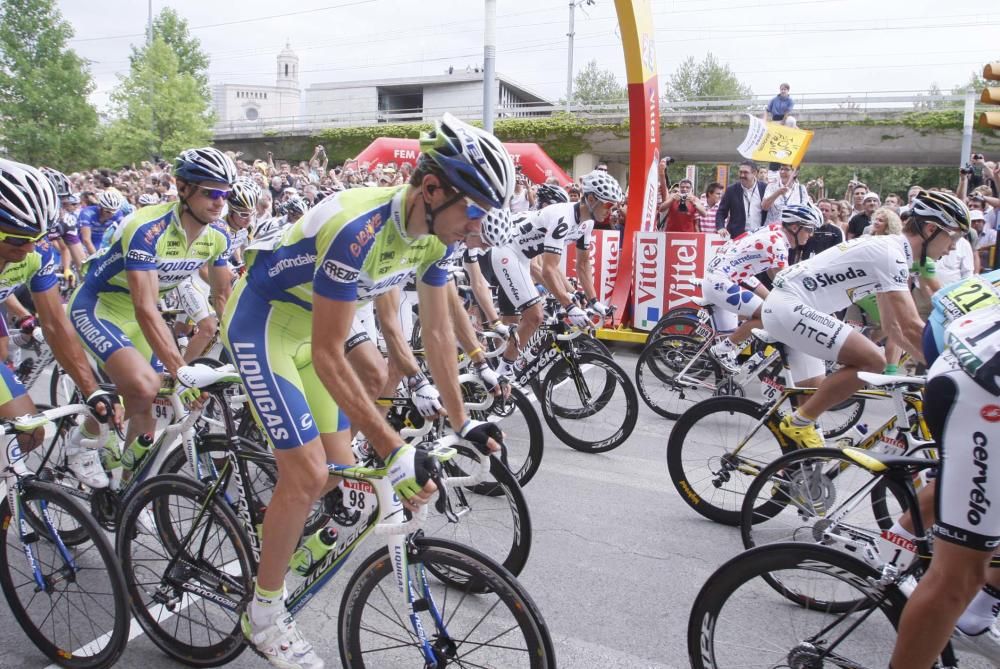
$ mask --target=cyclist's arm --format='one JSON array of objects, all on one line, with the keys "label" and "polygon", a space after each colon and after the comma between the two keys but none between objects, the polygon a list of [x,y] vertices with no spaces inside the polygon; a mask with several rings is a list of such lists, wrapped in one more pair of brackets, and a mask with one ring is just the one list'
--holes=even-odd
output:
[{"label": "cyclist's arm", "polygon": [[348,361],[344,349],[356,311],[356,303],[352,301],[340,301],[314,294],[313,301],[312,350],[313,363],[316,373],[339,407],[349,419],[352,425],[364,433],[379,455],[385,460],[401,443],[401,439],[391,428],[371,400],[361,381]]},{"label": "cyclist's arm", "polygon": [[388,355],[393,366],[404,375],[410,376],[420,372],[419,366],[405,337],[399,318],[399,308],[401,297],[401,288],[397,286],[387,293],[377,296],[373,301],[379,320],[379,328],[386,343]]},{"label": "cyclist's arm", "polygon": [[465,310],[463,301],[454,282],[448,281],[448,287],[451,313],[456,337],[463,350],[467,352],[479,350],[476,354],[471,357],[474,362],[485,362],[486,358],[482,350],[475,330]]},{"label": "cyclist's arm", "polygon": [[925,363],[923,352],[922,340],[924,324],[909,293],[905,291],[892,291],[877,294],[877,301],[882,327],[889,337],[897,343],[918,362]]},{"label": "cyclist's arm", "polygon": [[220,320],[232,291],[232,282],[231,284],[232,273],[228,263],[221,265],[214,265],[208,268],[209,280],[208,282],[211,288],[212,304]]},{"label": "cyclist's arm", "polygon": [[560,258],[559,254],[546,252],[541,254],[542,261],[542,283],[559,301],[560,305],[568,305],[572,300],[571,292],[566,289],[565,279],[559,264]]},{"label": "cyclist's arm", "polygon": [[95,247],[93,246],[90,226],[81,225],[79,228],[79,237],[86,250],[88,256],[95,253]]},{"label": "cyclist's arm", "polygon": [[594,287],[592,268],[589,251],[587,248],[581,249],[578,246],[576,256],[577,281],[582,287],[588,300],[596,299],[596,291]]},{"label": "cyclist's arm", "polygon": [[45,338],[59,364],[65,369],[85,398],[97,390],[98,386],[85,353],[75,331],[68,318],[57,288],[53,287],[47,290],[32,293],[32,297],[37,310]]},{"label": "cyclist's arm", "polygon": [[159,312],[158,307],[159,296],[158,291],[158,274],[156,270],[126,270],[126,276],[135,310],[136,318],[142,332],[153,351],[169,373],[175,376],[178,369],[186,364],[170,331]]},{"label": "cyclist's arm", "polygon": [[433,286],[422,280],[417,280],[417,286],[421,317],[422,335],[426,350],[426,358],[431,370],[431,375],[438,390],[452,426],[458,431],[467,419],[457,380],[458,375],[455,337],[450,315],[449,290],[447,284],[440,286]]},{"label": "cyclist's arm", "polygon": [[32,315],[20,302],[14,293],[11,293],[4,302],[9,316],[13,317],[14,320],[18,320]]},{"label": "cyclist's arm", "polygon": [[471,288],[475,299],[486,320],[490,323],[495,323],[499,318],[493,304],[492,294],[488,284],[483,276],[478,262],[468,263],[463,264],[469,278]]}]

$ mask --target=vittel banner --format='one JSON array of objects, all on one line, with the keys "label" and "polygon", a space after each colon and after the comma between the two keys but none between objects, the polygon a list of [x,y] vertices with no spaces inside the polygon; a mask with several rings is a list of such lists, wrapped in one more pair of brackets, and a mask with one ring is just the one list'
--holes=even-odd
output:
[{"label": "vittel banner", "polygon": [[[599,300],[606,303],[610,298],[617,276],[620,255],[621,239],[621,233],[613,230],[594,230],[592,234],[592,242],[588,249],[590,255],[594,284]],[[567,277],[576,278],[576,256],[577,250],[574,244],[570,244],[563,255],[563,269]]]},{"label": "vittel banner", "polygon": [[675,308],[685,306],[695,306],[693,300],[701,295],[701,280],[707,263],[724,241],[715,234],[692,233],[637,232],[635,236],[636,249],[634,271],[633,311],[634,328],[649,331],[663,315]]}]

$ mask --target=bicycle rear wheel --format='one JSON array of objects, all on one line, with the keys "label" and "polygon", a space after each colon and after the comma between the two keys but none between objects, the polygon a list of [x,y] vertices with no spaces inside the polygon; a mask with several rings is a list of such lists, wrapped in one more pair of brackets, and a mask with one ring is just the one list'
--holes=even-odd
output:
[{"label": "bicycle rear wheel", "polygon": [[[728,669],[738,667],[861,667],[880,668],[888,666],[898,621],[906,600],[896,586],[878,586],[879,572],[846,554],[827,547],[799,543],[768,545],[743,553],[720,567],[701,588],[690,614],[687,634],[689,657],[693,669]],[[776,577],[795,597],[777,595],[763,579],[764,575]],[[857,605],[843,614],[832,614],[829,602],[854,601]],[[802,602],[797,607],[789,600]]]},{"label": "bicycle rear wheel", "polygon": [[[26,537],[22,537],[20,525],[13,521],[8,497],[0,508],[0,584],[15,619],[34,644],[54,663],[74,669],[109,668],[119,659],[127,644],[130,616],[125,580],[111,544],[97,523],[72,497],[51,484],[26,481],[18,499],[35,519]],[[70,546],[61,540],[60,527],[71,526],[77,534],[85,533],[87,539]],[[36,563],[34,567],[26,559],[25,548],[30,548]]]},{"label": "bicycle rear wheel", "polygon": [[767,415],[767,407],[743,398],[729,397],[716,397],[701,402],[690,409],[678,420],[670,434],[667,447],[667,465],[671,480],[683,500],[697,512],[715,522],[736,526],[740,521],[740,513],[745,493],[754,477],[769,463],[782,454],[782,443],[773,431],[777,428],[769,422],[757,428],[757,424]]},{"label": "bicycle rear wheel", "polygon": [[[504,569],[482,554],[460,544],[428,537],[412,536],[407,549],[409,586],[415,594],[414,615],[420,621],[438,666],[463,666],[500,669],[554,669],[556,662],[548,629],[537,607],[521,585]],[[395,575],[387,548],[383,548],[365,560],[353,575],[345,589],[339,612],[338,639],[343,666],[358,669],[369,667],[430,666],[410,622],[410,613],[395,583]],[[462,588],[445,584],[430,574],[451,573],[449,581],[463,583]]]},{"label": "bicycle rear wheel", "polygon": [[[556,437],[574,449],[591,453],[604,452],[618,447],[630,436],[637,422],[638,400],[634,386],[624,371],[610,358],[589,352],[584,352],[569,360],[561,359],[555,362],[543,381],[539,399],[545,421]],[[566,410],[572,407],[578,418],[561,418],[554,412],[556,406]],[[611,390],[610,400],[602,399]]]},{"label": "bicycle rear wheel", "polygon": [[136,489],[124,511],[118,535],[118,549],[136,618],[151,640],[165,653],[179,662],[195,667],[212,667],[230,662],[243,652],[246,646],[238,618],[253,593],[254,560],[242,526],[229,505],[217,497],[208,498],[206,486],[182,476],[162,475],[149,480]]},{"label": "bicycle rear wheel", "polygon": [[[542,459],[544,447],[544,436],[540,420],[532,402],[520,388],[510,385],[508,397],[504,400],[497,399],[489,412],[481,411],[470,411],[470,418],[498,423],[505,434],[501,460],[510,469],[520,486],[526,485],[537,472]],[[475,491],[481,494],[491,494],[485,487]],[[478,402],[482,399],[478,394],[471,399]],[[495,494],[502,494],[500,490],[493,488]],[[471,389],[463,387],[463,393]]]},{"label": "bicycle rear wheel", "polygon": [[671,420],[677,420],[691,406],[716,394],[721,372],[717,364],[708,354],[704,340],[689,334],[665,334],[648,344],[640,355],[635,368],[636,387],[644,402],[658,415]]}]

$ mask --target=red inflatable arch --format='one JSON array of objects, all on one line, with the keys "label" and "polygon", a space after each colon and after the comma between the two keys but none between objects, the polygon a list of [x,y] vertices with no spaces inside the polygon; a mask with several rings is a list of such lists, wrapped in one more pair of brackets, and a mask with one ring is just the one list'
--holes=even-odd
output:
[{"label": "red inflatable arch", "polygon": [[[566,185],[573,180],[535,143],[503,143],[517,164],[520,165],[524,174],[535,183],[543,183],[549,175],[556,177],[561,185]],[[394,162],[398,164],[405,163],[415,165],[420,152],[418,139],[377,138],[355,158],[360,162],[368,162],[373,164]]]}]

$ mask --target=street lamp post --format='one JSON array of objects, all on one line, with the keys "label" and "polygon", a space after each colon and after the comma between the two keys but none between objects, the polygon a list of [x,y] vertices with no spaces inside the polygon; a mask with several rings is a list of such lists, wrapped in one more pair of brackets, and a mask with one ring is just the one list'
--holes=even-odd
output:
[{"label": "street lamp post", "polygon": [[566,109],[567,113],[571,110],[573,86],[573,67],[574,47],[575,25],[575,8],[580,5],[594,5],[597,0],[571,0],[569,3],[569,30],[567,34],[568,38],[568,59]]}]

